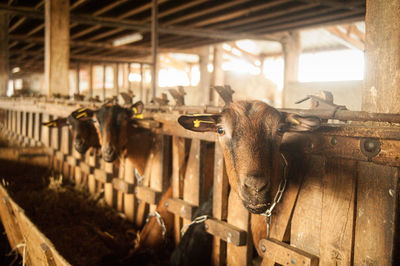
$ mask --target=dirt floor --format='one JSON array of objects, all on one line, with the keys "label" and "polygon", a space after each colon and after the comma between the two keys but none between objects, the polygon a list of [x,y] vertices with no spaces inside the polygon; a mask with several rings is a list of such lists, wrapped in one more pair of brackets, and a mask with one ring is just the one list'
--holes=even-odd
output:
[{"label": "dirt floor", "polygon": [[7,189],[11,197],[24,209],[26,214],[37,226],[54,244],[59,252],[73,265],[98,265],[107,264],[111,265],[120,264],[119,261],[128,255],[129,250],[133,247],[133,242],[136,237],[136,231],[132,224],[118,216],[113,209],[98,203],[98,200],[90,196],[87,192],[76,190],[73,185],[59,177],[54,178],[49,169],[33,167],[26,164],[22,165],[11,161],[0,160],[0,167],[1,171],[0,178],[2,182],[7,184]]}]

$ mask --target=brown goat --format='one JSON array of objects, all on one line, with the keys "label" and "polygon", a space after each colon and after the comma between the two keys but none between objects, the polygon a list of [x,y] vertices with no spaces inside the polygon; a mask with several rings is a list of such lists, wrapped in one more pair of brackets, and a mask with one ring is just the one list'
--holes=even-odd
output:
[{"label": "brown goat", "polygon": [[[224,158],[230,186],[239,197],[248,211],[254,214],[262,214],[271,206],[273,198],[277,191],[283,174],[282,159],[280,148],[283,133],[289,131],[307,131],[316,129],[320,124],[319,118],[313,117],[306,118],[291,114],[282,113],[262,101],[239,101],[226,105],[221,114],[211,115],[181,116],[177,121],[186,129],[199,132],[216,132],[219,136],[219,141],[223,150]],[[253,240],[258,251],[258,241],[266,235],[266,227],[263,216],[257,215],[252,215],[252,226]]]},{"label": "brown goat", "polygon": [[81,113],[85,112],[86,108],[79,108],[66,117],[60,118],[47,122],[43,122],[42,125],[52,128],[57,127],[70,126],[70,130],[72,134],[73,144],[74,148],[81,154],[85,154],[89,148],[99,148],[100,146],[98,135],[92,120],[87,118],[77,118]]},{"label": "brown goat", "polygon": [[[150,130],[132,126],[133,121],[131,117],[142,113],[144,106],[141,101],[134,104],[129,108],[124,108],[118,105],[106,104],[102,106],[97,110],[91,110],[87,111],[87,115],[94,118],[100,140],[103,159],[108,162],[115,162],[117,158],[126,155],[128,159],[138,171],[140,175],[143,175],[151,150],[154,144],[154,135]],[[148,222],[140,232],[137,247],[141,249],[146,248],[150,248],[155,249],[161,247],[166,237],[162,233],[162,228],[155,217],[151,217]],[[171,235],[174,218],[172,214],[166,210],[165,202],[172,194],[172,189],[171,187],[164,193],[155,210],[161,215],[166,227],[166,235]]]}]

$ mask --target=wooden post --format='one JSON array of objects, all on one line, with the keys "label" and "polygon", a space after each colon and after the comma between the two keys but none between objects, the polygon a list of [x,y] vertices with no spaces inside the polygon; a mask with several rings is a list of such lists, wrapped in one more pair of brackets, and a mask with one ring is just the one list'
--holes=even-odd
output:
[{"label": "wooden post", "polygon": [[[223,49],[222,44],[219,44],[214,46],[214,51],[213,66],[214,66],[212,78],[212,82],[211,82],[213,86],[223,86],[224,84],[224,72],[222,68],[223,58]],[[223,100],[221,99],[216,91],[212,89],[210,92],[210,101],[216,106],[221,105],[223,104]]]},{"label": "wooden post", "polygon": [[8,62],[8,24],[9,20],[8,18],[8,14],[0,12],[0,96],[5,96],[7,92],[8,84],[9,67]]},{"label": "wooden post", "polygon": [[281,40],[282,49],[284,54],[284,83],[282,93],[282,107],[284,107],[288,104],[285,101],[286,88],[287,88],[289,82],[294,82],[298,81],[298,72],[299,56],[301,52],[301,38],[299,32],[290,32]]},{"label": "wooden post", "polygon": [[[223,152],[219,143],[216,143],[215,146],[214,169],[214,175],[213,198],[213,217],[219,220],[225,220],[227,216],[227,212],[228,184],[228,179],[224,164]],[[226,265],[226,242],[221,240],[219,237],[214,237],[213,244],[213,252],[212,257],[213,265]]]},{"label": "wooden post", "polygon": [[91,61],[89,64],[90,73],[89,76],[89,95],[92,99],[93,95],[93,64]]},{"label": "wooden post", "polygon": [[114,77],[113,81],[114,85],[115,95],[118,96],[119,94],[119,84],[118,80],[119,74],[119,65],[117,62],[114,66]]},{"label": "wooden post", "polygon": [[199,63],[200,75],[199,90],[203,92],[204,93],[203,97],[204,101],[203,103],[205,104],[209,104],[209,100],[210,98],[209,93],[210,79],[210,75],[208,71],[209,55],[209,47],[206,47],[201,49],[201,53],[199,55]]},{"label": "wooden post", "polygon": [[[172,172],[172,192],[173,198],[177,198],[181,199],[183,195],[183,183],[185,168],[185,140],[186,139],[174,136],[172,138],[172,167],[173,165]],[[182,226],[182,219],[178,215],[174,215],[174,232],[175,244],[178,244],[180,240],[180,230]]]},{"label": "wooden post", "polygon": [[103,95],[103,102],[106,98],[106,64],[103,64],[103,86],[102,90],[103,89],[102,93]]},{"label": "wooden post", "polygon": [[157,74],[158,76],[158,50],[157,52],[158,46],[158,5],[157,0],[152,0],[152,28],[151,41],[152,47],[152,64],[153,62],[152,69],[152,91],[153,97],[157,97],[156,96],[158,80]]},{"label": "wooden post", "polygon": [[56,93],[69,94],[69,80],[68,78],[69,68],[69,4],[70,0],[55,0],[51,1],[45,1],[45,86],[48,96]]},{"label": "wooden post", "polygon": [[140,67],[140,78],[141,76],[140,83],[140,100],[144,102],[144,80],[143,65],[141,62]]},{"label": "wooden post", "polygon": [[80,93],[80,64],[81,63],[77,62],[76,75],[76,89],[75,93],[79,95]]},{"label": "wooden post", "polygon": [[400,106],[399,102],[400,96],[400,66],[399,62],[400,58],[400,24],[399,20],[400,14],[400,0],[395,0],[381,1],[367,0],[367,7],[365,20],[366,28],[366,38],[365,49],[366,67],[365,71],[366,75],[362,101],[362,110],[371,112],[400,113]]}]

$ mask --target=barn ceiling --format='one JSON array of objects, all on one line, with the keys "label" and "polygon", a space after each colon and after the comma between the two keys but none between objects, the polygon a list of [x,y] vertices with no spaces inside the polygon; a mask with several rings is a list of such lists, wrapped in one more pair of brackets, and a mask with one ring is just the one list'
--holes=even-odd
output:
[{"label": "barn ceiling", "polygon": [[[203,0],[158,0],[159,40],[159,48],[161,52],[177,51],[227,41],[242,39],[267,40],[279,40],[280,33],[292,30],[314,27],[318,25],[329,25],[363,20],[365,15],[365,0],[231,0],[227,1]],[[138,0],[134,1],[122,0],[117,1],[109,0],[70,0],[70,49],[71,61],[125,62],[142,61],[151,53],[151,16],[152,0]],[[43,71],[44,45],[44,0],[0,0],[0,11],[5,11],[10,15],[9,32],[9,45],[10,67],[18,66],[24,69]],[[122,46],[114,46],[112,41],[134,33],[140,33],[144,36],[142,40]]]}]

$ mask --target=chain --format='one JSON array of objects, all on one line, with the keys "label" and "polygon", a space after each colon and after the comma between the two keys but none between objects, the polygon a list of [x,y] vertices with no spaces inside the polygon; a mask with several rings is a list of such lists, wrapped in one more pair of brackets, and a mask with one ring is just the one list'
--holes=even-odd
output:
[{"label": "chain", "polygon": [[193,225],[194,224],[202,223],[206,221],[208,219],[208,215],[201,215],[203,216],[199,216],[194,219],[191,223],[184,225],[181,229],[181,236],[183,236],[189,227]]},{"label": "chain", "polygon": [[135,168],[134,170],[134,174],[136,178],[138,184],[141,185],[144,178],[144,174],[143,176],[139,174],[138,170]]},{"label": "chain", "polygon": [[288,163],[284,155],[281,152],[281,156],[283,160],[283,173],[280,184],[279,185],[277,193],[275,195],[273,202],[269,208],[262,214],[261,215],[265,216],[265,222],[267,226],[267,239],[269,238],[270,232],[270,228],[272,212],[276,206],[280,201],[286,188],[287,182],[287,169]]},{"label": "chain", "polygon": [[146,223],[148,223],[149,219],[152,217],[156,217],[158,224],[161,226],[162,230],[162,234],[163,238],[165,237],[167,229],[166,231],[166,228],[165,223],[163,219],[160,214],[156,211],[152,213],[149,213],[146,219]]}]

